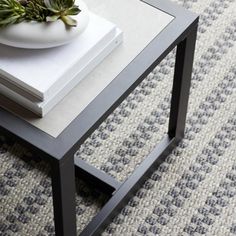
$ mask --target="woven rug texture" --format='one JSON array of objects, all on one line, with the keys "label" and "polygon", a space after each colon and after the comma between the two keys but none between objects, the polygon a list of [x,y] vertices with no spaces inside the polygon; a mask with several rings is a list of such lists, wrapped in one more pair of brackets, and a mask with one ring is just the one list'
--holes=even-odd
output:
[{"label": "woven rug texture", "polygon": [[[101,235],[137,236],[148,235],[174,236],[201,235],[217,236],[236,235],[236,0],[175,0],[175,2],[192,11],[200,14],[200,21],[198,33],[185,136],[183,140],[178,146],[156,170]],[[167,131],[175,54],[174,49],[154,70],[87,140],[74,156],[83,159],[120,181],[124,181],[135,169],[145,157],[156,145]],[[13,141],[0,136],[0,236],[39,236],[54,235],[51,183],[49,166],[36,155],[32,155],[29,151]],[[76,198],[78,235],[86,225],[104,204],[106,197],[99,192],[89,187],[78,179],[76,185],[78,191]]]}]

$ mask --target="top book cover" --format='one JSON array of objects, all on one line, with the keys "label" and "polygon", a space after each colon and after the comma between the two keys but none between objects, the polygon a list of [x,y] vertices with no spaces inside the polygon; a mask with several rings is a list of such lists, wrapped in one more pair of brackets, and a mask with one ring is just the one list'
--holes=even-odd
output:
[{"label": "top book cover", "polygon": [[44,101],[51,97],[61,89],[64,87],[68,80],[74,78],[73,71],[74,67],[85,63],[85,61],[89,59],[89,55],[95,50],[97,45],[106,44],[108,38],[114,36],[116,27],[114,24],[107,20],[91,13],[90,17],[94,23],[95,20],[99,24],[89,24],[88,26],[82,34],[70,44],[54,48],[35,50],[14,48],[0,44],[0,79],[1,83],[9,87],[13,90],[24,95],[32,96],[39,101]]}]

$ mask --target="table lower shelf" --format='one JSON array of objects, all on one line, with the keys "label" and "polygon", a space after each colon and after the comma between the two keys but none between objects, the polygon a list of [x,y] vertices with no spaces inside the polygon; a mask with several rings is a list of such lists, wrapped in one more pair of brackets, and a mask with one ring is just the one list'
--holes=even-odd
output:
[{"label": "table lower shelf", "polygon": [[76,176],[84,180],[91,185],[97,188],[103,192],[107,194],[112,195],[114,191],[118,190],[120,188],[121,184],[121,183],[114,178],[92,166],[83,160],[76,158],[75,161],[75,166]]},{"label": "table lower shelf", "polygon": [[103,172],[97,169],[84,161],[79,159],[75,160],[76,174],[97,187],[99,187],[102,191],[111,195],[110,199],[107,202],[96,216],[92,220],[83,231],[80,235],[85,236],[99,235],[104,229],[110,223],[112,218],[116,216],[119,212],[128,202],[134,195],[136,191],[140,188],[147,178],[156,170],[157,166],[161,164],[165,159],[177,145],[180,140],[177,140],[174,136],[173,138],[168,135],[166,135],[162,140],[136,169],[131,176],[126,179],[123,183],[118,182],[117,180]]}]

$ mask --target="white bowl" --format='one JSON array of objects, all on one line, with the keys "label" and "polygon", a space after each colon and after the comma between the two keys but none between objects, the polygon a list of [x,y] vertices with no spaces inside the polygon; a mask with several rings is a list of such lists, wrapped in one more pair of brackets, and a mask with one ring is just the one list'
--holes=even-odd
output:
[{"label": "white bowl", "polygon": [[28,22],[22,22],[18,24],[11,25],[4,28],[0,29],[0,43],[3,44],[14,47],[23,48],[34,49],[49,48],[58,46],[66,44],[70,42],[80,34],[82,33],[87,26],[89,21],[89,12],[87,7],[85,3],[81,0],[77,0],[76,3],[82,11],[78,15],[72,16],[77,22],[77,27],[66,27],[64,23],[60,19],[54,22],[38,22],[34,21]]}]

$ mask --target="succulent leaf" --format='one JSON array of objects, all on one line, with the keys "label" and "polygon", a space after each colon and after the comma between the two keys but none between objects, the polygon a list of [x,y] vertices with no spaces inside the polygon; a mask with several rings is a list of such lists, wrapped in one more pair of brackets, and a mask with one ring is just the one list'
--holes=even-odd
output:
[{"label": "succulent leaf", "polygon": [[75,7],[72,7],[64,12],[66,12],[66,15],[75,15],[79,14],[80,10],[77,6],[73,6]]},{"label": "succulent leaf", "polygon": [[68,16],[62,16],[61,18],[64,23],[68,26],[74,27],[77,26],[77,21],[75,20],[71,17],[67,15]]},{"label": "succulent leaf", "polygon": [[46,19],[47,22],[53,22],[57,20],[59,20],[57,19],[61,16],[55,15],[51,16],[47,16]]}]

